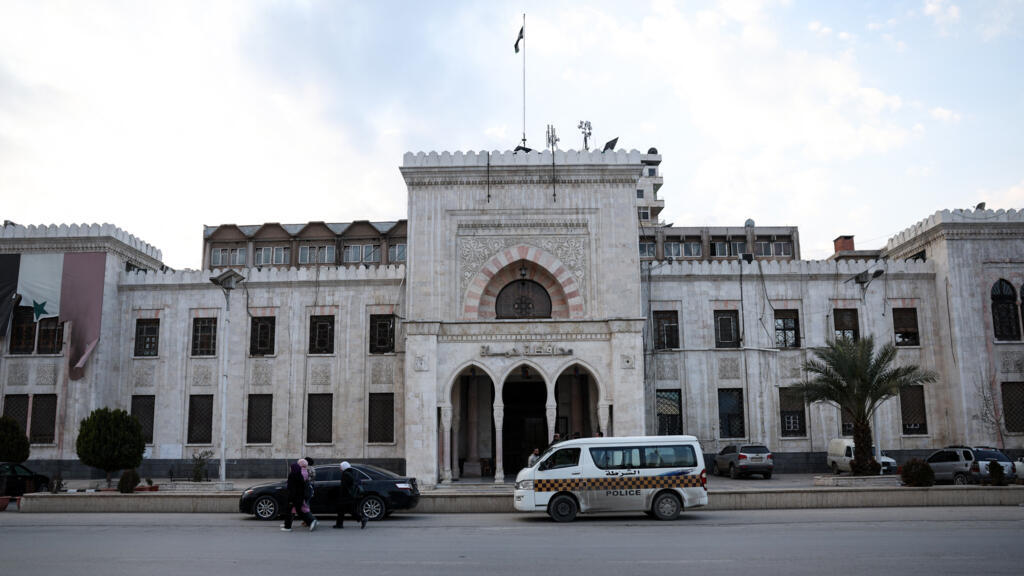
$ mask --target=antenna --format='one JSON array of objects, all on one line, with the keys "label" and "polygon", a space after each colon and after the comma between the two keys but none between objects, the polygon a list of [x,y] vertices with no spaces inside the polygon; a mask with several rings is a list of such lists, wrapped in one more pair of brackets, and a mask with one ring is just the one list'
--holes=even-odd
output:
[{"label": "antenna", "polygon": [[557,144],[560,140],[556,134],[555,128],[549,124],[546,130],[546,139],[547,145],[553,152],[557,149]]},{"label": "antenna", "polygon": [[583,136],[583,147],[585,151],[589,151],[589,139],[592,134],[591,123],[590,121],[582,120],[579,123],[578,128],[581,132]]}]

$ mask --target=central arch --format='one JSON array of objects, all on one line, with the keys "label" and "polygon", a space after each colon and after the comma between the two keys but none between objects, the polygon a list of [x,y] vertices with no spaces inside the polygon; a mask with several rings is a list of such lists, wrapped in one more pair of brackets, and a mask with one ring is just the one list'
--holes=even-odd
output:
[{"label": "central arch", "polygon": [[[552,299],[552,318],[582,318],[584,313],[584,303],[579,285],[570,269],[556,257],[543,249],[524,244],[520,244],[502,250],[490,258],[472,278],[464,296],[462,311],[462,319],[485,319],[496,318],[494,304],[499,291],[513,281],[520,279],[530,279],[543,286]],[[527,272],[524,278],[523,269]]]}]

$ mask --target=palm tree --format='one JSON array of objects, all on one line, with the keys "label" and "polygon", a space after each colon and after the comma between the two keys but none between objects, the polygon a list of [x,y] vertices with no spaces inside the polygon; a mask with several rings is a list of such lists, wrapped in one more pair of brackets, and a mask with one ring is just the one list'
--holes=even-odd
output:
[{"label": "palm tree", "polygon": [[916,365],[892,366],[898,349],[891,343],[884,344],[876,353],[873,336],[866,336],[858,340],[844,338],[829,341],[826,347],[814,350],[815,359],[803,362],[803,368],[809,378],[797,386],[809,402],[828,401],[836,404],[852,419],[854,442],[854,461],[851,465],[854,475],[871,474],[874,460],[872,449],[871,417],[880,405],[909,386],[934,382],[937,375]]}]

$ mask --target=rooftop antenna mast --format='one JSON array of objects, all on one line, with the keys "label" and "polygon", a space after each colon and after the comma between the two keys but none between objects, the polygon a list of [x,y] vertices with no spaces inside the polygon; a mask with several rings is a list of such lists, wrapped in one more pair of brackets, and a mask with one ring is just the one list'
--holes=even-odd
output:
[{"label": "rooftop antenna mast", "polygon": [[549,124],[546,130],[546,142],[551,151],[551,158],[552,162],[551,166],[552,170],[551,178],[552,188],[552,197],[553,203],[557,201],[556,183],[555,174],[555,152],[557,148],[557,144],[560,140],[556,134],[554,126]]},{"label": "rooftop antenna mast", "polygon": [[589,121],[583,120],[579,122],[578,129],[582,132],[583,138],[583,147],[585,151],[589,151],[589,139],[592,135],[591,122]]},{"label": "rooftop antenna mast", "polygon": [[526,106],[525,102],[526,94],[526,51],[525,28],[525,13],[523,13],[523,24],[515,42],[514,46],[516,54],[520,52],[520,42],[522,42],[522,53],[523,57],[522,62],[522,118],[522,138],[521,147],[526,148],[527,139],[526,138]]},{"label": "rooftop antenna mast", "polygon": [[556,134],[556,131],[553,125],[548,124],[546,131],[546,142],[548,147],[554,152],[560,139]]}]

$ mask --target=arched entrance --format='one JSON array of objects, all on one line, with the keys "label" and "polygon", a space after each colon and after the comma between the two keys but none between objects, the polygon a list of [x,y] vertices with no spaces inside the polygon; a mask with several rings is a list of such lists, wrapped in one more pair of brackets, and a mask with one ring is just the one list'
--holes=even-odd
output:
[{"label": "arched entrance", "polygon": [[546,413],[547,386],[541,374],[531,366],[523,364],[512,371],[506,378],[502,387],[503,412],[502,445],[503,469],[513,475],[526,466],[528,458],[533,449],[537,448],[543,451],[549,443]]},{"label": "arched entrance", "polygon": [[495,439],[493,421],[494,384],[490,376],[480,367],[471,364],[459,372],[451,387],[449,408],[442,408],[442,439],[448,438],[448,448],[440,450],[442,475],[442,480],[448,480],[493,478],[495,470]]},{"label": "arched entrance", "polygon": [[589,370],[578,364],[573,364],[562,371],[556,379],[555,388],[556,418],[554,431],[558,433],[562,439],[593,436],[603,432],[599,415],[598,402],[600,393],[595,380]]}]

